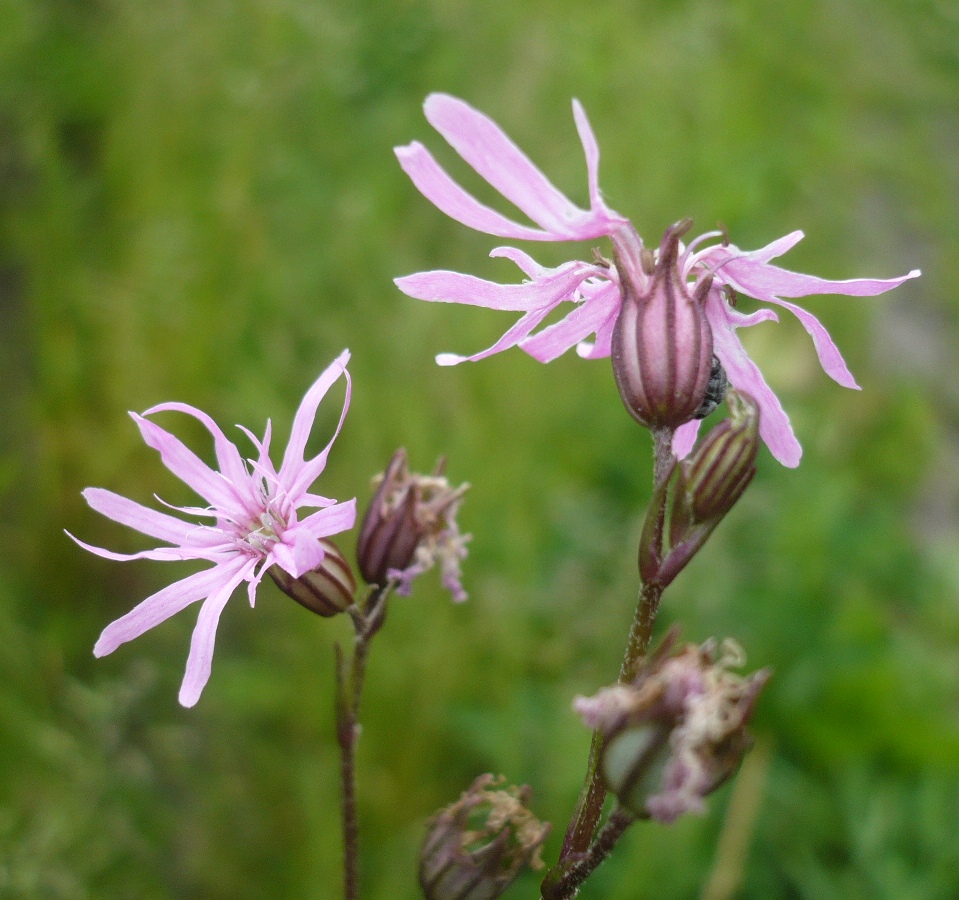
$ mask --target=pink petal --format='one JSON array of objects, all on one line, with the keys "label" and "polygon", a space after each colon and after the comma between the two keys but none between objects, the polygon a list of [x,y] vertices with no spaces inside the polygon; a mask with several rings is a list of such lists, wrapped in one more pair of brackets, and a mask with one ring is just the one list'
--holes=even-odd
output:
[{"label": "pink petal", "polygon": [[424,105],[425,117],[476,172],[530,218],[551,234],[566,234],[573,222],[585,214],[560,192],[494,122],[458,98],[443,94],[430,94]]},{"label": "pink petal", "polygon": [[584,109],[578,99],[572,100],[574,119],[586,159],[590,200],[591,206],[594,210],[605,210],[606,208],[601,196],[598,181],[599,150],[597,142]]},{"label": "pink petal", "polygon": [[300,529],[292,528],[287,531],[282,542],[278,542],[271,550],[267,563],[271,561],[287,572],[296,579],[320,565],[325,554],[322,546],[314,536]]},{"label": "pink petal", "polygon": [[757,367],[748,357],[738,338],[722,301],[718,300],[714,292],[710,292],[706,306],[707,316],[713,331],[714,351],[725,369],[732,386],[749,394],[756,402],[760,410],[759,433],[775,458],[784,465],[792,468],[798,466],[803,451],[792,430],[788,417],[776,396],[766,383]]},{"label": "pink petal", "polygon": [[554,307],[548,306],[533,310],[525,314],[512,326],[491,346],[470,356],[466,356],[450,353],[441,353],[436,355],[435,360],[439,366],[447,367],[470,361],[478,361],[517,345],[529,335],[531,331],[543,321]]},{"label": "pink petal", "polygon": [[401,166],[419,191],[440,210],[455,220],[477,231],[504,238],[546,241],[558,240],[555,236],[543,231],[515,223],[489,207],[481,203],[457,184],[438,164],[426,148],[420,142],[414,142],[407,146],[394,148]]},{"label": "pink petal", "polygon": [[251,492],[249,475],[237,447],[227,439],[217,424],[207,414],[192,406],[177,402],[156,405],[142,414],[148,416],[156,412],[169,411],[182,412],[200,421],[206,428],[214,439],[215,452],[221,473],[232,488],[238,501],[246,506],[247,511],[252,514],[257,509],[258,497],[256,492]]},{"label": "pink petal", "polygon": [[324,557],[319,539],[331,536],[353,528],[356,518],[356,500],[354,499],[319,510],[286,530],[281,541],[273,547],[271,553],[274,561],[292,576],[297,578],[319,565]]},{"label": "pink petal", "polygon": [[519,284],[499,284],[466,274],[443,270],[423,272],[395,279],[395,283],[404,293],[413,298],[435,302],[454,302],[507,311],[526,311],[553,305],[569,297],[576,289],[596,269],[592,265],[572,260],[553,270],[542,270],[550,274]]},{"label": "pink petal", "polygon": [[109,490],[97,488],[87,488],[81,493],[91,508],[113,520],[155,538],[174,544],[182,544],[199,528],[196,524],[187,522],[149,508]]},{"label": "pink petal", "polygon": [[164,588],[144,600],[132,610],[105,628],[95,646],[93,655],[101,657],[113,652],[120,645],[138,637],[191,604],[210,595],[214,591],[233,580],[237,572],[241,571],[247,562],[241,556],[234,561],[221,564],[186,577]]},{"label": "pink petal", "polygon": [[748,327],[758,324],[764,321],[768,321],[779,322],[778,314],[774,311],[766,308],[761,308],[750,314],[745,314],[736,309],[732,308],[722,300],[725,307],[726,317],[735,328]]},{"label": "pink petal", "polygon": [[785,254],[804,238],[804,232],[796,230],[774,241],[762,248],[742,254],[755,263],[763,264],[767,263],[772,259]]},{"label": "pink petal", "polygon": [[140,430],[147,445],[159,452],[164,465],[210,504],[234,518],[240,518],[245,512],[245,503],[241,502],[233,487],[224,476],[209,467],[177,438],[154,423],[134,413],[130,413]]},{"label": "pink petal", "polygon": [[593,297],[583,301],[563,319],[521,342],[520,347],[539,362],[547,363],[557,358],[591,334],[595,333],[617,313],[620,304],[618,287],[610,283],[609,290],[596,293]]},{"label": "pink petal", "polygon": [[[296,413],[290,437],[278,475],[279,481],[285,486],[292,503],[297,504],[299,495],[306,491],[323,469],[330,449],[341,429],[349,406],[351,394],[351,381],[346,366],[350,357],[349,351],[345,350],[320,376],[307,392]],[[344,374],[347,384],[343,408],[334,434],[324,449],[309,462],[305,462],[303,456],[314,422],[319,403],[339,376]]]},{"label": "pink petal", "polygon": [[236,544],[222,540],[224,536],[220,532],[218,542],[209,546],[181,547],[162,547],[128,554],[115,552],[84,542],[68,531],[64,533],[82,548],[103,558],[118,561],[129,561],[143,559],[161,561],[206,560],[216,562],[222,561],[226,553],[231,555]]},{"label": "pink petal", "polygon": [[821,365],[825,373],[842,386],[852,389],[860,389],[853,376],[849,371],[841,354],[825,328],[817,318],[799,306],[786,301],[773,298],[771,301],[791,311],[799,320],[812,339]]},{"label": "pink petal", "polygon": [[830,280],[791,271],[772,265],[758,263],[747,257],[731,259],[722,269],[722,279],[734,281],[734,286],[756,299],[776,303],[779,297],[793,298],[817,294],[838,294],[850,296],[874,296],[896,288],[907,280],[917,277],[921,274],[919,270],[912,270],[907,275],[890,279],[863,279]]},{"label": "pink petal", "polygon": [[227,602],[237,586],[251,575],[256,562],[248,559],[241,568],[211,594],[201,608],[191,640],[191,645],[184,677],[179,694],[179,702],[185,707],[192,707],[198,700],[210,676],[216,634],[219,618]]},{"label": "pink petal", "polygon": [[[577,354],[583,359],[599,359],[608,358],[611,354],[611,346],[612,336],[620,307],[620,298],[618,285],[611,282],[602,287],[598,293],[612,292],[613,302],[609,316],[596,330],[596,337],[594,342],[583,341],[576,346]],[[588,294],[588,288],[584,285],[583,292]]]},{"label": "pink petal", "polygon": [[672,446],[673,453],[678,460],[684,459],[692,449],[695,444],[702,421],[694,419],[678,427],[675,432],[673,437]]},{"label": "pink petal", "polygon": [[548,269],[540,264],[524,251],[518,248],[507,246],[501,246],[490,251],[489,256],[493,258],[508,258],[531,279],[536,279],[546,275],[551,271],[557,271]]},{"label": "pink petal", "polygon": [[338,502],[334,499],[307,492],[301,494],[297,504],[297,508],[324,508],[332,505]]}]

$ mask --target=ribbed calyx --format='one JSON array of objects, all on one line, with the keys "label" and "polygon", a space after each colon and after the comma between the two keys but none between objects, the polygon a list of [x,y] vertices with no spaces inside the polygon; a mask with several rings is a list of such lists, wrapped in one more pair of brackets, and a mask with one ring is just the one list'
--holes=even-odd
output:
[{"label": "ribbed calyx", "polygon": [[759,410],[752,398],[742,392],[730,391],[725,398],[731,415],[713,428],[689,456],[680,463],[676,494],[677,502],[674,511],[674,532],[681,519],[688,518],[691,524],[707,523],[722,518],[737,502],[755,474],[759,439]]},{"label": "ribbed calyx", "polygon": [[270,566],[269,574],[280,589],[302,606],[323,617],[331,617],[346,610],[353,603],[357,585],[353,571],[347,560],[333,542],[327,539],[319,539],[325,554],[319,566],[296,579],[277,565]]},{"label": "ribbed calyx", "polygon": [[[712,333],[705,314],[705,301],[712,283],[711,275],[702,277],[691,293],[680,268],[680,239],[691,227],[692,221],[686,218],[667,229],[652,267],[648,254],[639,264],[623,264],[617,248],[616,262],[622,296],[622,305],[612,336],[611,355],[614,374],[624,405],[636,420],[650,428],[675,428],[691,420],[702,407],[713,364]],[[642,275],[646,283],[638,283]]]}]

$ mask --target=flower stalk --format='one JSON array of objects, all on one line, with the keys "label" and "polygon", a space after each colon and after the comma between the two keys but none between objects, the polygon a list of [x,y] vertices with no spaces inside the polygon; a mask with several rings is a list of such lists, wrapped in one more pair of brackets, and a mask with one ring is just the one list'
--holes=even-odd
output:
[{"label": "flower stalk", "polygon": [[335,704],[336,731],[341,759],[343,843],[344,849],[344,900],[358,900],[360,895],[359,882],[359,831],[356,798],[356,748],[360,732],[359,715],[370,643],[385,622],[388,600],[395,584],[390,580],[383,586],[372,589],[363,607],[353,604],[347,611],[353,623],[355,635],[351,658],[347,662],[340,644],[335,645]]},{"label": "flower stalk", "polygon": [[[583,859],[589,851],[598,828],[607,791],[600,769],[604,738],[599,729],[594,731],[589,753],[584,785],[565,835],[558,863],[547,875],[542,886],[543,900],[561,900],[576,895],[569,892],[573,879],[571,864]],[[618,681],[623,684],[631,681],[648,650],[663,590],[657,582],[642,582]],[[675,463],[672,451],[672,428],[653,429],[654,449],[654,491],[645,520],[657,522],[653,532],[662,535],[665,519],[665,489]],[[580,885],[595,865],[575,884]]]}]

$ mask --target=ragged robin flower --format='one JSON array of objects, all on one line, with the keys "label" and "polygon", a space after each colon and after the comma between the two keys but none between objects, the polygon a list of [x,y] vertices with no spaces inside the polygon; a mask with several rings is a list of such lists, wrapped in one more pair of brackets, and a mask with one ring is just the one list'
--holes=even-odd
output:
[{"label": "ragged robin flower", "polygon": [[[616,266],[599,255],[570,260],[554,268],[543,267],[521,249],[499,246],[490,255],[512,260],[527,279],[521,283],[502,284],[451,271],[427,271],[395,279],[405,294],[421,300],[467,304],[522,314],[518,321],[491,347],[468,356],[445,353],[436,358],[442,366],[478,360],[516,345],[541,362],[549,362],[575,346],[580,356],[592,359],[610,357],[613,334],[627,292],[621,280],[626,272],[636,293],[642,295],[654,273],[656,253],[645,246],[633,224],[606,204],[598,186],[599,147],[580,103],[573,101],[574,118],[586,158],[589,209],[582,209],[562,194],[493,121],[461,100],[445,94],[430,94],[424,107],[427,119],[476,172],[537,226],[519,223],[484,205],[457,184],[419,141],[396,149],[397,158],[418,189],[443,212],[466,226],[485,233],[514,240],[552,241],[592,241],[605,236],[612,241]],[[704,310],[712,333],[713,351],[732,386],[753,396],[761,412],[760,435],[778,461],[790,467],[798,465],[802,451],[781,404],[741,345],[736,330],[778,317],[768,308],[746,315],[734,307],[736,292],[791,311],[810,335],[824,372],[844,387],[858,387],[823,325],[811,314],[787,299],[819,294],[870,296],[883,293],[920,274],[917,269],[895,279],[828,280],[783,269],[770,263],[795,245],[804,235],[797,230],[756,251],[741,251],[720,231],[704,234],[677,248],[679,272],[692,293],[709,278]],[[698,426],[695,420],[680,426],[673,445],[677,455],[684,456],[694,443]],[[561,307],[570,309],[566,316],[541,328],[548,316]]]},{"label": "ragged robin flower", "polygon": [[[271,424],[261,442],[245,429],[256,450],[256,456],[246,460],[207,414],[183,403],[164,403],[141,414],[130,413],[148,445],[158,451],[165,466],[205,500],[206,507],[175,509],[191,517],[209,520],[204,525],[149,508],[103,488],[87,488],[82,494],[93,509],[118,522],[172,545],[131,554],[116,553],[75,540],[84,548],[107,559],[199,560],[213,565],[167,586],[106,627],[94,648],[96,657],[107,655],[195,602],[202,601],[179,696],[182,706],[195,705],[210,675],[218,619],[235,589],[246,582],[250,605],[254,605],[257,587],[271,565],[297,580],[324,562],[323,539],[353,527],[356,514],[355,499],[339,502],[310,492],[310,488],[325,467],[330,448],[343,423],[349,405],[350,383],[346,367],[350,354],[345,350],[320,376],[305,395],[294,418],[291,435],[279,468],[269,459]],[[175,437],[147,417],[166,411],[186,413],[200,421],[212,435],[219,470],[212,469]],[[321,452],[310,460],[303,457],[320,401],[342,374],[347,380],[346,396],[336,432]],[[300,516],[303,509],[317,510]]]}]

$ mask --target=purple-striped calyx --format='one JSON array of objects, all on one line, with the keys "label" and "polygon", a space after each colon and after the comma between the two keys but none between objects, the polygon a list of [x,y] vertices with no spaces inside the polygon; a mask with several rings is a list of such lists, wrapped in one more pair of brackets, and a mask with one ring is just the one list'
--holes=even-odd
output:
[{"label": "purple-striped calyx", "polygon": [[706,274],[690,287],[680,268],[680,239],[691,227],[691,220],[685,219],[666,229],[656,259],[646,250],[638,261],[623,259],[617,246],[616,262],[623,300],[613,333],[611,349],[613,371],[624,405],[636,420],[650,428],[675,428],[693,419],[703,404],[713,364],[713,342],[711,329],[705,313],[705,304],[713,276]]},{"label": "purple-striped calyx", "polygon": [[324,557],[318,566],[296,578],[280,567],[275,565],[268,570],[273,580],[281,590],[302,606],[323,617],[332,617],[350,607],[354,602],[357,584],[351,567],[345,557],[334,543],[327,539],[320,539]]}]

